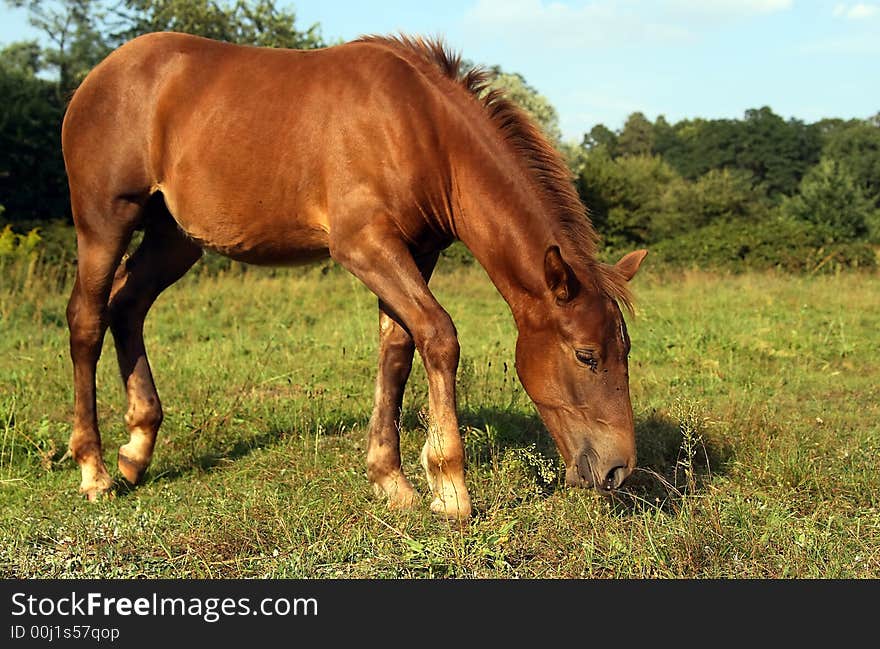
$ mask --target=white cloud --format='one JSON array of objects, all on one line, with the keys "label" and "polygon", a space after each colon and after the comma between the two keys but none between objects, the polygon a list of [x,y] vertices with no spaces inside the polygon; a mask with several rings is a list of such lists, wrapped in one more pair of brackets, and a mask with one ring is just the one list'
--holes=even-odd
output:
[{"label": "white cloud", "polygon": [[853,56],[875,56],[880,55],[880,43],[872,33],[852,36],[830,38],[803,45],[799,48],[799,52],[808,55],[830,55]]},{"label": "white cloud", "polygon": [[477,0],[465,13],[465,26],[496,38],[505,38],[527,45],[560,48],[586,48],[628,44],[689,42],[694,40],[709,25],[727,25],[731,20],[748,18],[788,10],[793,6],[793,0],[665,0],[647,3],[636,0]]},{"label": "white cloud", "polygon": [[567,48],[598,47],[613,43],[641,43],[645,41],[675,41],[689,39],[689,31],[664,19],[652,19],[649,13],[640,10],[637,2],[630,1],[616,2],[605,0],[589,2],[564,3],[551,0],[478,0],[465,14],[465,26],[521,42],[524,47],[538,43],[542,46]]},{"label": "white cloud", "polygon": [[793,8],[793,0],[670,0],[671,7],[687,12],[706,15],[711,14],[719,14],[745,16],[773,13]]},{"label": "white cloud", "polygon": [[880,8],[877,4],[865,3],[858,3],[851,5],[840,3],[834,7],[832,14],[836,17],[844,17],[851,20],[860,20],[870,18],[880,13]]},{"label": "white cloud", "polygon": [[859,3],[850,8],[846,16],[851,19],[861,19],[870,17],[876,15],[878,12],[878,6],[870,4]]}]

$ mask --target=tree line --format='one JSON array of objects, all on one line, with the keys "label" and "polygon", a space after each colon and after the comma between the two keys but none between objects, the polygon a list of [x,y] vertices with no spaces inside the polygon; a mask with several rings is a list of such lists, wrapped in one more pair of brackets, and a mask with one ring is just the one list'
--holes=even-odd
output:
[{"label": "tree line", "polygon": [[828,118],[812,123],[782,118],[767,107],[747,110],[741,119],[687,119],[671,124],[661,115],[653,123],[641,113],[632,113],[621,130],[613,132],[602,124],[593,127],[570,157],[581,196],[590,209],[593,221],[611,245],[623,247],[634,245],[653,246],[668,258],[684,262],[688,257],[718,264],[775,265],[806,269],[828,256],[837,264],[875,266],[874,246],[880,242],[880,113],[866,120]]},{"label": "tree line", "polygon": [[[866,119],[826,118],[813,123],[779,117],[768,106],[747,110],[741,119],[687,119],[671,124],[661,115],[652,122],[642,112],[633,113],[617,131],[598,123],[577,143],[562,142],[556,108],[520,75],[492,67],[493,85],[502,87],[535,118],[566,158],[579,193],[610,250],[649,245],[662,259],[681,264],[740,267],[780,267],[797,271],[851,266],[874,267],[880,236],[880,113]],[[294,11],[279,6],[275,0],[120,0],[113,5],[97,0],[4,0],[11,6],[26,9],[32,25],[44,35],[43,42],[21,40],[0,50],[0,193],[1,219],[23,228],[69,216],[68,194],[60,146],[60,126],[68,97],[90,69],[118,45],[143,33],[166,30],[183,31],[232,42],[278,47],[311,48],[329,45],[317,24],[300,29]]]}]

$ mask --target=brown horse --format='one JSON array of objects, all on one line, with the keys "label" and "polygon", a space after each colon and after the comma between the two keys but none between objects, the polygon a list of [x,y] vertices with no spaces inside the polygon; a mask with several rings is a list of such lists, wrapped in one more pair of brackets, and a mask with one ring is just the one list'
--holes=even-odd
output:
[{"label": "brown horse", "polygon": [[[398,418],[415,348],[424,362],[429,386],[430,420],[421,459],[433,495],[432,510],[456,519],[471,515],[456,408],[455,379],[459,355],[455,326],[427,286],[440,251],[457,238],[470,249],[510,307],[517,326],[516,367],[523,386],[536,405],[567,466],[566,482],[615,490],[635,466],[635,439],[626,365],[630,344],[618,303],[631,304],[627,286],[647,252],[632,252],[611,267],[596,260],[597,239],[562,160],[529,119],[497,91],[487,92],[485,74],[461,69],[460,60],[436,40],[372,37],[322,50],[302,51],[236,46],[172,32],[140,36],[111,54],[88,75],[71,100],[61,130],[80,260],[67,312],[74,374],[75,412],[70,449],[82,472],[81,490],[90,500],[110,491],[113,482],[104,465],[96,417],[95,372],[106,327],[112,331],[127,397],[130,440],[119,449],[118,469],[131,484],[140,481],[151,459],[163,414],[142,340],[144,318],[159,293],[186,273],[206,248],[254,264],[291,264],[331,256],[379,297],[379,367],[367,454],[368,479],[393,507],[411,507],[417,495],[401,469]],[[123,258],[135,229],[144,229],[143,241],[132,256]]]}]

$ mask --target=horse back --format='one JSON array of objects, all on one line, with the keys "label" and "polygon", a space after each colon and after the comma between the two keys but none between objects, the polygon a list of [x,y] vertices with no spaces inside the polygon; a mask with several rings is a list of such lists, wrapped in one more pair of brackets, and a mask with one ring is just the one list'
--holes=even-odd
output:
[{"label": "horse back", "polygon": [[418,243],[437,236],[437,224],[429,222],[432,209],[448,204],[450,121],[449,93],[424,71],[387,48],[371,43],[353,43],[312,51],[243,47],[182,34],[158,33],[140,37],[118,49],[92,71],[74,95],[65,117],[61,136],[72,192],[103,191],[109,198],[128,197],[138,201],[160,191],[169,210],[182,229],[206,247],[251,263],[294,263],[325,254],[334,228],[356,228],[376,218],[387,218],[408,240]]}]

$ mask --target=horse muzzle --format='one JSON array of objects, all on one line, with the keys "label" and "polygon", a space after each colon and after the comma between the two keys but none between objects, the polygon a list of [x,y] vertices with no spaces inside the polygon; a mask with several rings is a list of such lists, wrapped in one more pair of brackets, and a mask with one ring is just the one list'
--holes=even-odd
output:
[{"label": "horse muzzle", "polygon": [[610,493],[619,488],[624,481],[632,472],[634,463],[625,458],[614,455],[603,458],[590,449],[582,449],[568,466],[566,472],[566,485],[580,487],[593,487],[601,493]]}]

